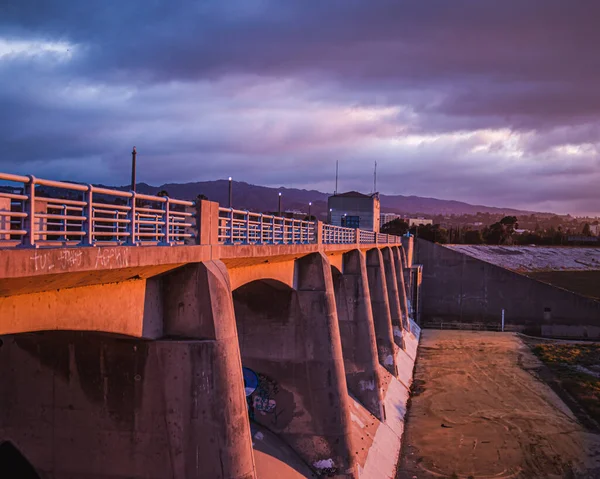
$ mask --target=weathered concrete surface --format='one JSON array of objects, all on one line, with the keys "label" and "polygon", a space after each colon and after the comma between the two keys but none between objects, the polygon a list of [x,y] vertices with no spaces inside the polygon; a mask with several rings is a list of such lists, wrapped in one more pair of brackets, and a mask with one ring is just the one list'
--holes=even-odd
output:
[{"label": "weathered concrete surface", "polygon": [[410,331],[410,315],[407,298],[407,292],[408,292],[404,277],[405,277],[402,256],[402,247],[392,247],[392,252],[394,260],[394,265],[396,269],[396,276],[398,284],[398,291],[401,310],[402,318],[402,325],[405,330]]},{"label": "weathered concrete surface", "polygon": [[402,349],[404,348],[403,336],[403,324],[401,307],[400,302],[400,297],[398,289],[398,282],[396,272],[395,260],[391,248],[389,247],[381,249],[383,259],[386,281],[386,287],[388,294],[390,312],[394,341],[398,347]]},{"label": "weathered concrete surface", "polygon": [[317,478],[316,473],[286,444],[276,435],[264,427],[254,422],[251,423],[252,441],[257,477],[259,479],[288,479]]},{"label": "weathered concrete surface", "polygon": [[[597,325],[600,318],[600,302],[540,282],[517,273],[439,245],[418,239],[417,255],[418,261],[424,265],[422,289],[422,317],[424,322],[431,320],[436,321],[489,322],[500,323],[502,309],[506,310],[506,323],[537,325],[549,324],[564,325]],[[550,309],[549,314],[543,315],[546,308]]]},{"label": "weathered concrete surface", "polygon": [[385,396],[384,402],[386,414],[386,422],[379,422],[355,401],[351,405],[351,413],[354,442],[359,463],[360,478],[375,479],[393,479],[396,475],[396,469],[403,437],[407,404],[409,398],[416,353],[419,344],[420,330],[418,326],[413,323],[410,331],[405,336],[406,350],[398,350],[396,359],[399,366],[399,378],[394,377],[381,367],[384,378]]},{"label": "weathered concrete surface", "polygon": [[447,248],[495,265],[518,272],[557,271],[595,271],[600,270],[600,248],[594,247],[583,247],[563,246],[559,247],[547,246],[503,246],[481,245],[447,245]]},{"label": "weathered concrete surface", "polygon": [[380,420],[384,419],[382,406],[383,401],[377,349],[366,266],[366,261],[364,256],[358,249],[344,254],[343,274],[334,275],[334,282],[339,325],[347,384],[350,391],[372,414]]},{"label": "weathered concrete surface", "polygon": [[403,235],[401,238],[401,243],[406,261],[405,268],[410,269],[413,265],[413,261],[415,258],[414,252],[415,244],[415,240],[413,236],[408,237]]},{"label": "weathered concrete surface", "polygon": [[[367,272],[359,245],[319,245],[226,247],[216,246],[19,250],[0,257],[0,270],[10,274],[0,279],[0,332],[61,329],[90,331],[65,341],[60,332],[35,335],[35,342],[11,342],[12,359],[3,364],[0,350],[0,372],[24,362],[36,374],[29,374],[23,390],[12,391],[18,366],[7,372],[9,380],[0,382],[0,388],[12,390],[3,400],[7,414],[0,413],[0,441],[10,440],[42,471],[54,478],[179,477],[255,477],[232,296],[232,283],[238,287],[236,308],[245,312],[239,320],[241,349],[248,354],[248,365],[260,373],[263,390],[250,401],[253,417],[294,449],[313,470],[336,477],[357,477],[359,464],[363,470],[378,430],[378,418],[390,416],[382,406],[382,385],[388,391],[397,381],[378,364],[379,359],[397,375],[396,361],[405,369],[404,352],[395,354],[385,270],[379,249],[369,253],[378,265]],[[331,272],[332,268],[356,273],[343,288],[353,304],[346,304],[345,344],[355,343],[354,351],[343,351]],[[357,416],[371,418],[370,430],[361,436],[350,416],[352,406]],[[373,312],[379,311],[379,327],[389,352],[382,356],[373,324]],[[261,458],[264,467],[287,460],[268,447]],[[88,452],[70,461],[62,461],[73,442]],[[104,331],[160,341],[144,341],[100,336],[92,331]],[[129,409],[114,420],[115,398],[119,397]],[[39,435],[29,434],[33,424],[46,421],[51,413],[53,422],[40,428]],[[253,297],[255,283],[272,288],[266,295]],[[43,399],[30,397],[37,380],[42,381]],[[377,305],[371,308],[369,282],[377,286]],[[131,357],[122,354],[119,341],[137,348]],[[359,267],[343,264],[345,255],[355,258]],[[99,459],[91,460],[88,451],[99,451]],[[354,395],[370,408],[376,417],[354,399]],[[145,385],[129,387],[130,378]],[[300,466],[293,471],[304,475]]]},{"label": "weathered concrete surface", "polygon": [[259,390],[250,397],[251,415],[254,420],[277,434],[317,471],[330,474],[334,477],[357,477],[351,450],[347,389],[330,266],[322,254],[313,254],[297,261],[297,290],[291,290],[281,283],[258,281],[244,286],[233,292],[243,365],[258,373],[260,379]]},{"label": "weathered concrete surface", "polygon": [[46,332],[2,337],[0,352],[0,442],[7,440],[14,444],[43,476],[57,479],[168,478],[254,478],[254,467],[243,392],[233,394],[228,366],[232,360],[229,349],[218,341],[147,341],[88,333]]},{"label": "weathered concrete surface", "polygon": [[600,478],[600,435],[587,432],[578,422],[569,409],[547,385],[536,378],[535,371],[540,364],[518,337],[510,333],[497,333],[424,330],[414,380],[416,386],[408,416],[400,479],[449,477],[502,478]]},{"label": "weathered concrete surface", "polygon": [[379,361],[389,372],[395,376],[397,375],[397,370],[395,358],[396,350],[392,326],[389,302],[389,297],[386,284],[386,278],[382,254],[379,249],[373,249],[368,251],[366,255],[368,280],[371,297],[371,304],[375,330]]}]

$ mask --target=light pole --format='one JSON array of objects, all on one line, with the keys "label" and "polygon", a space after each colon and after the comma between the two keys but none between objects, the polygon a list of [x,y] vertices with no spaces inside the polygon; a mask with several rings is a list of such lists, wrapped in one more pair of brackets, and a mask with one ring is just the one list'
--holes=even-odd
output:
[{"label": "light pole", "polygon": [[228,178],[229,182],[229,194],[228,196],[229,208],[232,208],[232,177],[230,177]]},{"label": "light pole", "polygon": [[281,216],[281,200],[282,194],[280,191],[278,194],[278,216]]},{"label": "light pole", "polygon": [[136,148],[134,145],[132,152],[132,163],[131,184],[131,191],[135,192],[136,190],[136,159],[137,151],[136,153]]},{"label": "light pole", "polygon": [[308,207],[309,205],[308,212],[308,220],[311,221],[311,210],[312,202],[309,202]]}]

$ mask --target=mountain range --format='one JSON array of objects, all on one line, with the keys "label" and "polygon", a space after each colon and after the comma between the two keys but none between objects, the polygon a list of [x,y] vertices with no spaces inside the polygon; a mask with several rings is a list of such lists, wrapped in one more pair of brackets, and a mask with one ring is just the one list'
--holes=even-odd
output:
[{"label": "mountain range", "polygon": [[[317,191],[282,187],[276,188],[254,185],[243,182],[233,182],[232,187],[233,206],[238,209],[245,209],[253,211],[273,212],[278,210],[278,193],[282,192],[282,210],[296,210],[304,212],[308,212],[308,203],[312,202],[311,213],[323,218],[327,216],[327,199],[330,194]],[[380,195],[382,212],[389,212],[414,215],[433,215],[437,214],[450,215],[485,213],[508,214],[512,215],[529,214],[533,212],[507,208],[503,208],[469,204],[464,202],[415,196],[387,195]],[[173,198],[192,200],[203,194],[210,200],[215,201],[224,206],[228,206],[228,180],[216,180],[212,181],[185,183],[168,183],[158,186],[154,186],[143,183],[137,183],[136,190],[140,193],[154,195],[163,189]],[[130,186],[116,187],[122,190],[129,190]]]}]

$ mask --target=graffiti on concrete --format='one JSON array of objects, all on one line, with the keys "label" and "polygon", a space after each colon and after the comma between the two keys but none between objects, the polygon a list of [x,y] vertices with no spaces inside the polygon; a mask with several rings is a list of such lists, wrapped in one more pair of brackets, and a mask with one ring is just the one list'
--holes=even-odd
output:
[{"label": "graffiti on concrete", "polygon": [[35,271],[51,271],[55,269],[66,270],[72,267],[78,267],[82,266],[83,260],[83,252],[80,250],[72,250],[64,249],[57,252],[46,252],[44,253],[36,251],[30,259],[34,265]]},{"label": "graffiti on concrete", "polygon": [[244,367],[243,369],[245,390],[250,417],[254,419],[257,413],[262,415],[271,414],[276,414],[277,407],[277,403],[275,398],[279,391],[279,387],[276,381],[263,374],[257,373],[250,369]]}]

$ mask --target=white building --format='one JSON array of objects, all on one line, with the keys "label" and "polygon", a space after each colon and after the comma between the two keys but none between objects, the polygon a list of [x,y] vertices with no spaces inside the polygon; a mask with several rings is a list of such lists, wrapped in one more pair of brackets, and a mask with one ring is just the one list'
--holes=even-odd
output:
[{"label": "white building", "polygon": [[402,215],[395,213],[381,213],[380,216],[380,222],[381,226],[385,225],[387,223],[397,219],[402,219]]}]

